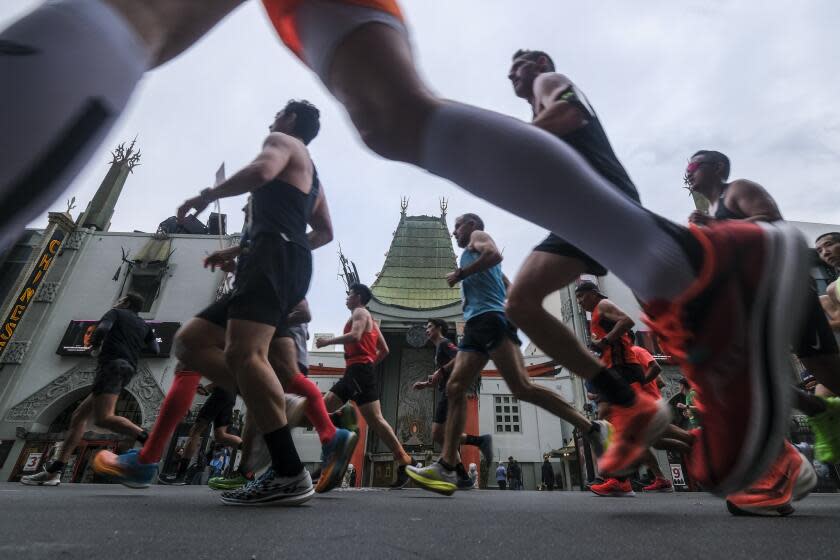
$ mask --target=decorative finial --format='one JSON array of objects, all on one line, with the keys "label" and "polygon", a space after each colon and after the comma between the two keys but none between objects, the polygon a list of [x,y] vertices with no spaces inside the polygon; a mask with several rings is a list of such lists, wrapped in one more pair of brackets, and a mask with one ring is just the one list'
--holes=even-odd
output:
[{"label": "decorative finial", "polygon": [[405,216],[409,200],[409,198],[407,197],[401,197],[401,212],[402,216]]},{"label": "decorative finial", "polygon": [[441,197],[440,202],[441,218],[445,218],[447,213],[448,205],[448,201],[445,197]]},{"label": "decorative finial", "polygon": [[112,159],[110,164],[122,164],[128,167],[129,172],[132,172],[135,166],[139,165],[141,154],[139,150],[135,151],[135,146],[137,137],[135,137],[130,144],[127,149],[124,143],[119,144],[112,153]]},{"label": "decorative finial", "polygon": [[75,200],[76,202],[76,198],[74,195],[71,199],[66,202],[67,206],[66,214],[70,214],[70,211],[74,209],[76,207]]}]

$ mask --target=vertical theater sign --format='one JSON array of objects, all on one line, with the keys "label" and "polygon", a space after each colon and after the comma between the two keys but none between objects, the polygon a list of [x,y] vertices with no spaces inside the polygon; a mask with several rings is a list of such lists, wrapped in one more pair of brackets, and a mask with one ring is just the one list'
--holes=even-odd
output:
[{"label": "vertical theater sign", "polygon": [[28,308],[39,286],[43,280],[52,264],[66,235],[62,229],[56,227],[38,258],[34,268],[26,280],[3,322],[0,332],[0,356],[4,352],[17,327]]}]

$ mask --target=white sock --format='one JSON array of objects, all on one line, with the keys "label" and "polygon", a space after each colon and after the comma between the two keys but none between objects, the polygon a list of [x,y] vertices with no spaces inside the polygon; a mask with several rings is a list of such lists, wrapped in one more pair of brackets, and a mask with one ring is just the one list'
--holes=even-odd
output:
[{"label": "white sock", "polygon": [[612,271],[644,301],[673,298],[685,290],[696,277],[685,251],[672,234],[682,230],[634,203],[591,168],[583,158],[565,143],[537,127],[497,113],[455,103],[447,103],[433,113],[426,126],[422,159],[422,166],[432,173],[448,179],[483,199],[548,229],[575,245]]},{"label": "white sock", "polygon": [[0,107],[3,113],[3,123],[0,132],[0,251],[12,243],[26,224],[45,211],[66,188],[87,162],[119,116],[147,67],[150,56],[144,44],[127,22],[109,6],[100,0],[64,0],[43,4],[0,33]]}]

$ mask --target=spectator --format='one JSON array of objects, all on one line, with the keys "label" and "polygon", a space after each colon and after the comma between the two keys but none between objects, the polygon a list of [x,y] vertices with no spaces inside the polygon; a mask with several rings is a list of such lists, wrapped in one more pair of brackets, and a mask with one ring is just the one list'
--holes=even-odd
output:
[{"label": "spectator", "polygon": [[499,463],[496,472],[496,478],[497,484],[500,490],[505,490],[507,485],[507,472],[505,467],[503,463]]},{"label": "spectator", "polygon": [[542,465],[542,482],[544,489],[550,491],[554,489],[555,483],[555,476],[553,468],[549,461],[549,457],[547,454],[544,458],[544,461]]},{"label": "spectator", "polygon": [[468,474],[473,483],[473,488],[478,488],[478,478],[477,465],[474,463],[470,463],[469,467]]},{"label": "spectator", "polygon": [[696,400],[696,391],[691,388],[687,379],[683,378],[679,381],[681,388],[681,394],[684,395],[684,402],[678,402],[677,407],[682,410],[683,414],[688,420],[688,429],[699,428],[701,424],[698,403]]}]

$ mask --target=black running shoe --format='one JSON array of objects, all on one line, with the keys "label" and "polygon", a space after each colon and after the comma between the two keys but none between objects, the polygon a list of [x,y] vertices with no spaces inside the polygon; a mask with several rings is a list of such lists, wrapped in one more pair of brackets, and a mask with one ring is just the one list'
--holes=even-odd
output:
[{"label": "black running shoe", "polygon": [[262,475],[240,489],[221,493],[221,499],[224,504],[231,505],[277,505],[290,506],[299,505],[307,501],[316,493],[308,472],[305,468],[297,475],[293,477],[286,477],[276,476],[271,467]]},{"label": "black running shoe", "polygon": [[[407,486],[410,481],[410,479],[406,471],[406,465],[400,465],[398,468],[397,475],[395,481],[388,487],[391,489],[402,489]],[[416,462],[411,464],[416,466]]]},{"label": "black running shoe", "polygon": [[185,476],[187,475],[185,474],[181,476],[174,475],[167,475],[159,474],[157,478],[159,484],[168,485],[172,485],[181,486],[186,485]]}]

